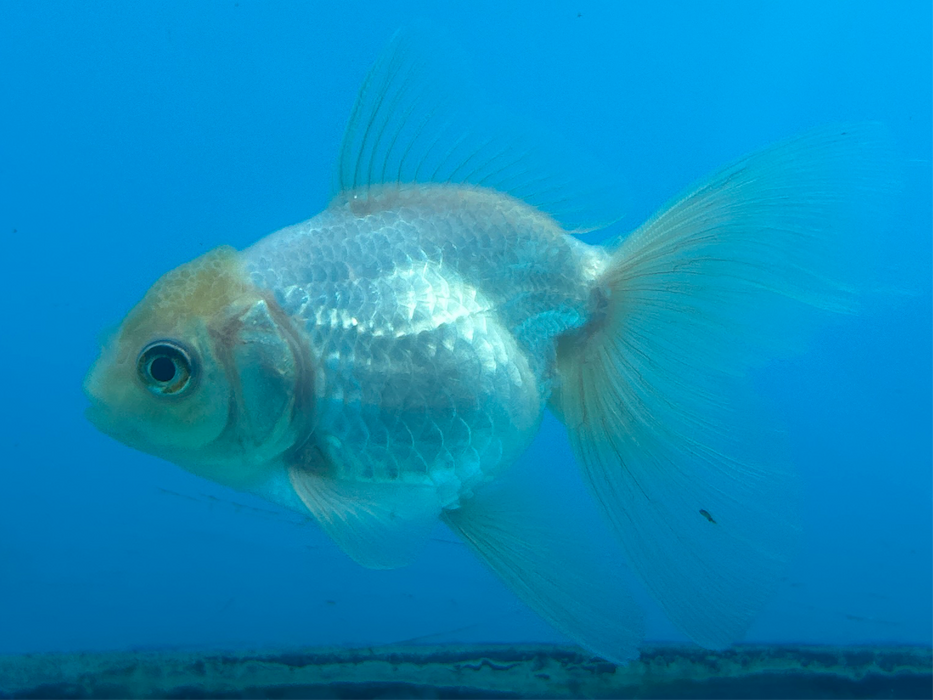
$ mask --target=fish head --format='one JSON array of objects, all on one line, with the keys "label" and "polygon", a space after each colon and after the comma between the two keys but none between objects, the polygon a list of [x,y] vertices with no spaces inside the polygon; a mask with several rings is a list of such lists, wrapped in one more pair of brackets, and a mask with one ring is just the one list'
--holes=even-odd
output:
[{"label": "fish head", "polygon": [[197,474],[234,487],[248,489],[251,482],[261,478],[272,463],[310,431],[312,381],[308,351],[271,295],[252,284],[233,248],[220,247],[162,276],[125,318],[88,373],[83,387],[91,403],[86,416],[103,432],[132,447],[173,462]]}]

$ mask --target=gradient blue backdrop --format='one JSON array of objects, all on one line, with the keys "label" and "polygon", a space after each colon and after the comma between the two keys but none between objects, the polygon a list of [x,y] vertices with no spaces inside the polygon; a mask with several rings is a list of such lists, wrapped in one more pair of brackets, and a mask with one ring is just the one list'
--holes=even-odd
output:
[{"label": "gradient blue backdrop", "polygon": [[[43,2],[0,0],[0,240],[2,320],[0,418],[0,652],[156,647],[375,644],[416,639],[423,642],[561,640],[518,602],[443,527],[417,564],[395,572],[371,572],[352,564],[312,525],[117,444],[85,423],[80,385],[102,330],[115,324],[161,273],[221,243],[245,246],[270,231],[309,217],[327,205],[331,168],[346,116],[365,70],[397,27],[419,17],[443,26],[471,58],[492,100],[566,134],[628,186],[626,227],[633,227],[690,182],[741,154],[819,123],[873,118],[889,124],[905,156],[906,188],[890,240],[877,240],[878,253],[899,265],[902,285],[916,293],[825,328],[806,355],[768,367],[757,382],[789,432],[806,489],[803,547],[775,597],[749,631],[749,640],[821,643],[897,642],[931,644],[931,11],[929,2],[632,3],[626,2],[288,2]],[[569,479],[572,463],[561,427],[551,418],[524,463],[548,478]],[[678,640],[680,635],[651,606],[649,638]],[[578,498],[579,484],[568,480],[567,492]]]}]

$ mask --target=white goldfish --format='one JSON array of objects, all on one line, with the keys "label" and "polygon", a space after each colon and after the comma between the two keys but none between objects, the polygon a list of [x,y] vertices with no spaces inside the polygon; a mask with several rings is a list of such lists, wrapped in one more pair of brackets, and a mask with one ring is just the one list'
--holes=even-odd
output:
[{"label": "white goldfish", "polygon": [[854,231],[872,232],[874,208],[888,190],[891,157],[881,130],[873,125],[821,129],[759,152],[717,172],[614,245],[589,246],[568,232],[521,160],[485,141],[478,147],[437,146],[440,136],[451,137],[444,109],[419,79],[419,68],[405,39],[397,39],[370,72],[351,117],[338,166],[338,193],[325,212],[268,236],[247,249],[218,248],[164,275],[130,312],[85,379],[89,418],[103,431],[132,447],[177,463],[191,472],[312,516],[344,552],[366,567],[403,566],[415,557],[440,518],[536,612],[593,653],[620,664],[638,655],[643,618],[622,576],[607,567],[559,493],[545,496],[510,475],[509,467],[530,444],[548,407],[563,420],[593,500],[618,537],[629,564],[674,623],[701,645],[720,648],[739,638],[775,584],[795,536],[790,472],[772,447],[770,431],[745,419],[740,398],[744,370],[785,346],[806,306],[841,311],[850,307]]}]

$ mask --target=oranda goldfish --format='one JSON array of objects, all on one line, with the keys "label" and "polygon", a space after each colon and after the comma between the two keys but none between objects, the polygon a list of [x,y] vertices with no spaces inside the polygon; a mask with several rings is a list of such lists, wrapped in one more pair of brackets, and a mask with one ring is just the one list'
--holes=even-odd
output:
[{"label": "oranda goldfish", "polygon": [[456,131],[456,115],[424,84],[417,50],[398,37],[368,75],[349,122],[338,165],[336,195],[326,211],[239,250],[222,246],[163,275],[127,316],[84,380],[90,420],[107,435],[212,480],[312,516],[345,553],[366,567],[398,567],[414,559],[440,518],[530,607],[589,651],[619,664],[637,656],[644,624],[625,577],[609,567],[560,495],[511,477],[510,467],[531,442],[547,408],[563,421],[594,503],[617,537],[628,566],[678,627],[704,647],[721,647],[739,638],[777,581],[795,537],[791,476],[767,428],[750,427],[741,398],[745,371],[787,345],[806,309],[850,309],[860,232],[873,233],[875,206],[885,195],[891,158],[882,129],[872,125],[821,128],[744,158],[697,184],[633,232],[608,245],[588,245],[567,229],[557,194],[546,196],[551,179],[493,139],[464,142]]}]

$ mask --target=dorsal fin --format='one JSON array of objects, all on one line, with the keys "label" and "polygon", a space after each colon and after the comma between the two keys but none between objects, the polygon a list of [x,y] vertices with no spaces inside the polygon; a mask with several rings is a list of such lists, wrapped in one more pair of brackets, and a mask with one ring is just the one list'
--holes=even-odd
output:
[{"label": "dorsal fin", "polygon": [[467,87],[470,83],[460,62],[449,58],[451,51],[440,43],[435,29],[423,27],[398,31],[364,80],[348,122],[335,171],[334,196],[361,198],[374,188],[390,185],[436,184],[469,185],[493,189],[514,196],[550,214],[569,230],[581,231],[604,227],[619,218],[622,197],[605,184],[609,181],[591,161],[563,145],[564,139],[531,125],[511,126],[500,110],[492,111]]}]

